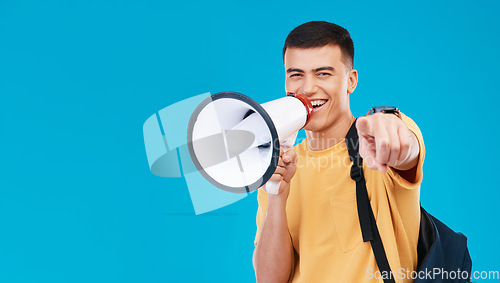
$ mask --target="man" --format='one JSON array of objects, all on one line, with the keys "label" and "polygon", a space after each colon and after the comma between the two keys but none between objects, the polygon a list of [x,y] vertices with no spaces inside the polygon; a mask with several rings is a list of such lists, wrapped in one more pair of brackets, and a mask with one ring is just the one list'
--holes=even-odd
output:
[{"label": "man", "polygon": [[[285,85],[286,91],[305,95],[312,101],[314,108],[312,116],[305,128],[307,139],[284,154],[281,150],[278,167],[270,180],[282,182],[277,195],[269,194],[260,188],[258,194],[257,231],[253,261],[258,282],[380,282],[380,274],[369,242],[363,242],[357,212],[355,183],[350,177],[350,162],[344,137],[356,119],[351,113],[349,103],[350,94],[355,90],[359,75],[353,67],[354,47],[348,31],[337,25],[326,22],[309,22],[296,27],[287,37],[283,50],[286,78]],[[369,198],[391,269],[395,274],[402,269],[410,272],[416,269],[420,215],[419,204],[419,191],[422,178],[422,166],[425,153],[422,136],[414,121],[402,114],[377,113],[358,118],[356,125],[360,141],[360,154],[364,160],[363,167]],[[396,282],[408,282],[396,277]]]}]

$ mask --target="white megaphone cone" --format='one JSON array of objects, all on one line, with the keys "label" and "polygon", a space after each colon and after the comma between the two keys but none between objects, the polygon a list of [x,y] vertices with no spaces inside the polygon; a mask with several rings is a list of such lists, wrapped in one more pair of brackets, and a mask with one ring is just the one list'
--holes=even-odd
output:
[{"label": "white megaphone cone", "polygon": [[278,163],[280,145],[285,150],[294,145],[298,130],[305,126],[312,112],[312,103],[304,96],[290,93],[285,97],[265,103],[260,105],[250,98],[241,94],[232,92],[225,92],[215,94],[205,100],[196,108],[191,117],[188,127],[188,145],[190,156],[198,171],[211,183],[221,189],[232,192],[239,193],[250,192],[266,184],[266,192],[277,194],[280,182],[267,182],[275,171]]}]

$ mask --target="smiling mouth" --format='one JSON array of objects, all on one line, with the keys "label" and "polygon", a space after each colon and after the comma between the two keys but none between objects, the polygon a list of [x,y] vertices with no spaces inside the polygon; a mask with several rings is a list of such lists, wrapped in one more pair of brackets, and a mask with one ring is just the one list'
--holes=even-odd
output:
[{"label": "smiling mouth", "polygon": [[311,105],[312,103],[313,109],[315,109],[316,110],[320,108],[325,104],[329,101],[328,100],[320,99],[316,100],[311,100]]}]

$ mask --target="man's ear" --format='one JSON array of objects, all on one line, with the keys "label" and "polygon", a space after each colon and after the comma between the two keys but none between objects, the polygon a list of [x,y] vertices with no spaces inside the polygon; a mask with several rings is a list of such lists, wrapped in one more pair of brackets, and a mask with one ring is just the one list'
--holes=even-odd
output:
[{"label": "man's ear", "polygon": [[358,79],[358,74],[356,69],[351,69],[349,72],[348,82],[348,86],[347,90],[349,94],[353,92],[354,92],[355,89],[357,85]]}]

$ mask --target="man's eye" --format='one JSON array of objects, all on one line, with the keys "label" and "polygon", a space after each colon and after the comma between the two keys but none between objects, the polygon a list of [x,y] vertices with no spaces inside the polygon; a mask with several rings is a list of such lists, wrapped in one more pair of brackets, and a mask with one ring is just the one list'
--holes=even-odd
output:
[{"label": "man's eye", "polygon": [[291,74],[290,77],[298,77],[303,76],[301,74],[297,73],[293,74]]},{"label": "man's eye", "polygon": [[331,74],[326,72],[322,72],[324,73],[319,73],[318,76],[331,76]]}]

